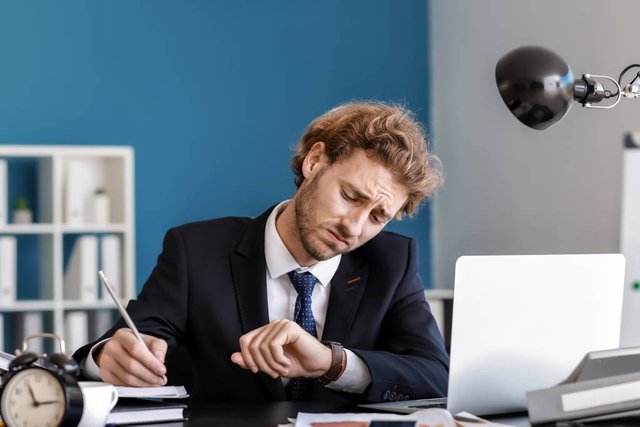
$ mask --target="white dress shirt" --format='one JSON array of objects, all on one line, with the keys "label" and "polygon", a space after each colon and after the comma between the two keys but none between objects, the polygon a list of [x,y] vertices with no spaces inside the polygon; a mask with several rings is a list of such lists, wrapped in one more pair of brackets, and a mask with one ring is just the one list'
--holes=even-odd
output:
[{"label": "white dress shirt", "polygon": [[[265,229],[265,255],[267,267],[266,278],[269,320],[288,319],[293,320],[297,293],[286,273],[293,270],[312,273],[318,280],[312,294],[312,310],[314,317],[318,339],[322,339],[330,293],[331,280],[339,266],[341,255],[317,263],[309,267],[300,267],[286,247],[276,229],[276,219],[279,213],[285,208],[289,201],[284,201],[275,207],[268,218]],[[355,393],[362,393],[372,380],[367,366],[357,355],[345,348],[347,359],[346,369],[339,379],[327,385],[330,389]],[[289,379],[283,378],[283,383],[287,383]]]},{"label": "white dress shirt", "polygon": [[[330,293],[331,280],[340,263],[341,255],[317,263],[309,267],[300,267],[285,246],[276,229],[276,218],[289,202],[288,200],[281,203],[274,208],[267,221],[265,229],[265,255],[267,267],[266,275],[269,321],[283,319],[293,319],[297,294],[287,274],[289,271],[308,272],[312,273],[318,280],[312,294],[312,306],[318,339],[322,339]],[[361,394],[371,382],[369,370],[365,363],[353,352],[345,348],[347,359],[345,371],[338,380],[325,386],[335,390]],[[95,345],[84,362],[83,370],[86,376],[95,379],[100,379],[98,367],[93,357],[93,352],[108,340],[103,340]],[[289,379],[282,378],[284,385],[288,383]]]}]

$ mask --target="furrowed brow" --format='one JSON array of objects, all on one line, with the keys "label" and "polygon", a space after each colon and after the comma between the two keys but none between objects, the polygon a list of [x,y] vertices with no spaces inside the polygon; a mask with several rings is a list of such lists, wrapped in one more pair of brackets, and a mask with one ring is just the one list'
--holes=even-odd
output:
[{"label": "furrowed brow", "polygon": [[[369,195],[354,187],[348,184],[344,184],[344,188],[348,191],[351,192],[356,199],[366,202],[372,202],[373,200]],[[385,222],[389,222],[394,217],[382,206],[378,206],[375,210],[382,216]]]}]

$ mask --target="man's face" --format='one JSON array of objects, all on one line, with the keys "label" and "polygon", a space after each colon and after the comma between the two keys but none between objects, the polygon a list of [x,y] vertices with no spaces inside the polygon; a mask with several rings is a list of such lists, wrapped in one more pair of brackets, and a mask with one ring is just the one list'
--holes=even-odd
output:
[{"label": "man's face", "polygon": [[363,150],[358,150],[347,158],[333,164],[329,165],[323,151],[319,161],[311,170],[301,185],[295,198],[296,222],[302,244],[306,252],[315,260],[326,260],[338,254],[349,252],[362,245],[378,234],[407,201],[407,192],[405,187],[397,182],[389,170],[374,158],[369,158]]}]

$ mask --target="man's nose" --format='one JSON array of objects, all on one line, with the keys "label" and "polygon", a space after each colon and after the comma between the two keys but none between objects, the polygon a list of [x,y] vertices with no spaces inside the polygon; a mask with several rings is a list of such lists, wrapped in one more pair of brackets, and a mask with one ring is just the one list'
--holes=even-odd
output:
[{"label": "man's nose", "polygon": [[343,219],[343,223],[345,227],[349,234],[349,237],[357,237],[362,234],[362,230],[366,221],[368,217],[368,213],[364,210],[355,210],[346,215]]}]

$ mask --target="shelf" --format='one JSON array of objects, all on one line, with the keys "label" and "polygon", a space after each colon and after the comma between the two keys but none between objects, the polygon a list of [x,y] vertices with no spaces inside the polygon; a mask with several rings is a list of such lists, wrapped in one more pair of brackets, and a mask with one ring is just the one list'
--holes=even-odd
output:
[{"label": "shelf", "polygon": [[52,234],[56,231],[55,228],[56,228],[53,224],[41,223],[35,223],[31,224],[8,224],[0,226],[0,234]]},{"label": "shelf", "polygon": [[4,306],[0,304],[0,312],[16,312],[39,311],[52,311],[56,308],[55,306],[55,302],[50,300],[23,300],[21,301],[17,301],[9,305]]},{"label": "shelf", "polygon": [[100,233],[123,233],[127,231],[127,225],[120,223],[116,224],[94,225],[93,224],[71,225],[62,225],[62,232],[69,234],[77,234]]},{"label": "shelf", "polygon": [[[9,350],[20,344],[24,336],[39,332],[52,332],[66,340],[69,352],[98,337],[112,326],[117,318],[117,308],[112,300],[100,299],[101,293],[97,272],[100,268],[110,277],[124,303],[135,296],[134,153],[132,147],[100,146],[35,146],[2,144],[0,148],[0,282],[0,350]],[[13,218],[11,206],[19,195],[27,197],[35,222],[30,224],[6,223]]]},{"label": "shelf", "polygon": [[[104,301],[100,300],[96,302],[91,303],[79,301],[67,300],[63,302],[63,309],[66,311],[80,310],[87,311],[109,309],[118,310],[114,302],[110,300],[106,300]],[[125,306],[128,301],[122,301]]]}]

